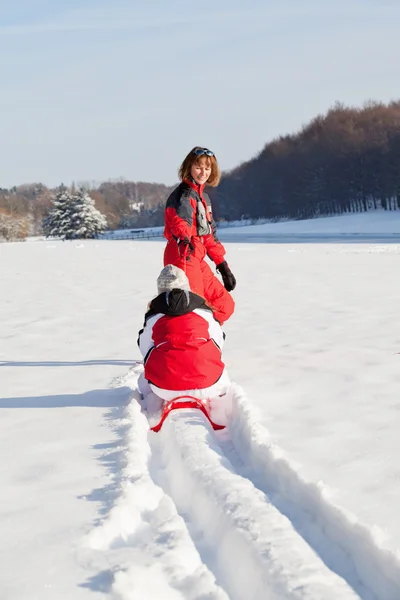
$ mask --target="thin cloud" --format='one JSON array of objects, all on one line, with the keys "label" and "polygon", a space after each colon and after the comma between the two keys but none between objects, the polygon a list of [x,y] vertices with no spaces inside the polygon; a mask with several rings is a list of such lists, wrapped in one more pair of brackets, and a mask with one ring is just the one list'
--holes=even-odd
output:
[{"label": "thin cloud", "polygon": [[238,11],[212,12],[179,17],[165,17],[157,19],[152,15],[138,16],[131,12],[127,14],[122,18],[112,18],[116,11],[100,13],[98,11],[76,10],[64,15],[64,19],[49,22],[0,25],[0,36],[17,36],[42,34],[58,32],[111,31],[132,31],[201,23],[215,23],[219,21],[235,21],[242,26],[249,19],[253,22],[258,19],[264,19],[269,22],[275,18],[287,18],[304,16],[339,15],[353,16],[362,14],[371,15],[387,16],[400,13],[400,6],[395,4],[368,5],[352,4],[345,3],[325,6],[310,4],[268,7],[262,6],[256,9],[247,9]]},{"label": "thin cloud", "polygon": [[[105,14],[100,17],[96,14],[96,18],[91,17],[86,11],[81,17],[77,11],[74,18],[51,22],[37,23],[30,23],[0,26],[0,35],[8,36],[31,35],[58,32],[93,31],[122,31],[152,29],[163,27],[171,27],[175,26],[210,22],[210,15],[204,14],[169,18],[167,17],[157,19],[153,16],[143,17],[138,17],[132,14],[116,19]],[[235,20],[239,21],[247,16],[254,18],[254,13],[229,11],[221,13],[215,13],[211,15],[212,22],[220,21]]]},{"label": "thin cloud", "polygon": [[19,35],[30,35],[60,32],[91,31],[111,31],[136,30],[154,28],[165,26],[171,26],[185,23],[185,19],[178,19],[160,22],[156,22],[153,20],[143,20],[126,19],[122,20],[107,20],[94,22],[90,21],[61,22],[30,24],[4,26],[0,27],[0,35],[18,36]]}]

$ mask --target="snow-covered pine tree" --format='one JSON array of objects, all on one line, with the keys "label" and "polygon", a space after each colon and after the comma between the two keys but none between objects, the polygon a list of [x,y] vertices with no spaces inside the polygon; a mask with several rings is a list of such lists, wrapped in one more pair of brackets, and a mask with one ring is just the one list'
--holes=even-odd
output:
[{"label": "snow-covered pine tree", "polygon": [[65,240],[84,238],[95,238],[99,234],[105,231],[107,227],[106,217],[99,211],[95,208],[93,200],[86,191],[82,188],[75,194],[69,193],[66,188],[62,186],[52,201],[52,205],[43,223],[43,229],[46,236],[60,237]]},{"label": "snow-covered pine tree", "polygon": [[94,201],[83,187],[73,196],[75,208],[74,217],[73,221],[75,232],[74,238],[95,238],[99,234],[104,232],[107,227],[107,221],[105,216],[95,208]]},{"label": "snow-covered pine tree", "polygon": [[60,186],[58,193],[52,199],[52,205],[43,221],[43,230],[46,237],[54,236],[55,237],[60,237],[64,239],[71,239],[72,229],[72,220],[74,209],[74,204],[72,195],[68,193],[67,189],[63,186]]}]

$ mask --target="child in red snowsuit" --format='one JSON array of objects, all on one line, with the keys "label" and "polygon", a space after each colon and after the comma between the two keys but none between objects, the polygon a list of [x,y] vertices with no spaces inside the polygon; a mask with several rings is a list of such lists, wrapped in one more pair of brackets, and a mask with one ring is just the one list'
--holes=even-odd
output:
[{"label": "child in red snowsuit", "polygon": [[[236,281],[225,259],[225,249],[216,235],[216,228],[212,213],[210,199],[204,191],[205,185],[216,186],[220,177],[218,165],[215,154],[206,148],[196,147],[185,158],[179,170],[181,183],[168,198],[165,211],[165,226],[164,235],[168,241],[164,254],[164,265],[172,264],[184,270],[190,282],[191,291],[203,297],[212,309],[216,319],[222,324],[231,316],[234,310],[234,302],[229,292],[235,288]],[[222,277],[224,285],[217,278],[205,260],[206,255],[212,260]]]},{"label": "child in red snowsuit", "polygon": [[173,265],[167,265],[161,272],[157,282],[158,296],[150,302],[145,318],[143,328],[139,331],[138,344],[144,360],[144,371],[138,379],[138,388],[143,400],[143,406],[151,420],[155,417],[155,424],[159,419],[159,413],[164,403],[179,396],[188,396],[197,398],[206,404],[217,422],[225,423],[229,409],[229,403],[225,397],[230,383],[222,357],[222,352],[225,336],[220,325],[215,319],[212,311],[203,298],[190,291],[189,281],[183,270]]}]

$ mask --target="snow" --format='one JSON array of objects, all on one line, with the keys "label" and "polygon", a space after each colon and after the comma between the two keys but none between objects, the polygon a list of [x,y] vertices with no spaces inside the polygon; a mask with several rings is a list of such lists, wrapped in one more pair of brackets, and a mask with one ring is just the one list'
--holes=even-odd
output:
[{"label": "snow", "polygon": [[[3,319],[0,334],[0,449],[3,459],[0,469],[0,597],[9,600],[112,598],[149,600],[336,599],[396,600],[400,597],[399,430],[400,340],[398,318],[400,241],[392,236],[400,233],[400,213],[377,213],[362,214],[314,220],[282,223],[221,230],[221,237],[235,235],[235,242],[227,241],[227,259],[238,281],[235,316],[224,326],[227,335],[224,354],[231,380],[232,417],[228,429],[213,433],[201,413],[188,410],[171,413],[159,435],[148,431],[147,419],[140,406],[135,382],[142,369],[136,339],[148,301],[156,292],[156,278],[162,266],[163,240],[48,242],[0,244],[0,313]],[[356,241],[363,235],[380,237],[378,243]],[[273,236],[296,236],[284,244]]]},{"label": "snow", "polygon": [[[245,234],[257,235],[262,234],[271,234],[275,235],[290,234],[298,234],[302,236],[313,234],[326,235],[346,235],[350,234],[356,237],[361,235],[370,234],[374,235],[381,234],[400,234],[400,211],[371,210],[373,211],[358,213],[350,213],[345,215],[292,221],[282,221],[275,223],[269,223],[251,226],[229,228],[229,233],[242,236]],[[223,229],[223,235],[228,232]]]}]

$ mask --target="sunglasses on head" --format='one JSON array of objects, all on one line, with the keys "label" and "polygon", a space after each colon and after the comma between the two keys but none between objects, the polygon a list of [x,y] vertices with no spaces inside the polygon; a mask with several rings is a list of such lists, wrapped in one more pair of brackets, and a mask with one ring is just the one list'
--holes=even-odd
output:
[{"label": "sunglasses on head", "polygon": [[210,150],[206,148],[199,148],[194,150],[193,149],[193,154],[200,156],[204,154],[211,157],[212,156],[214,156],[214,153]]}]

